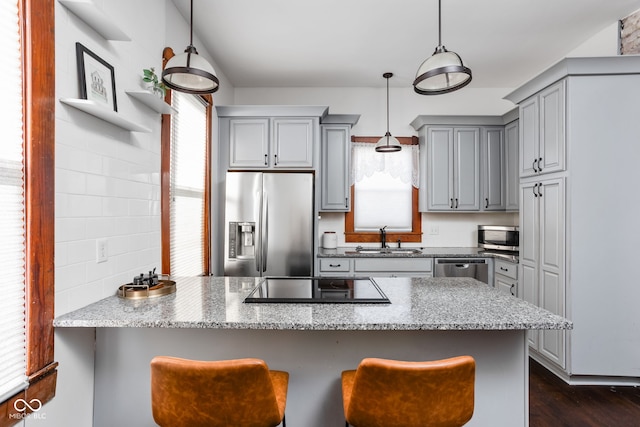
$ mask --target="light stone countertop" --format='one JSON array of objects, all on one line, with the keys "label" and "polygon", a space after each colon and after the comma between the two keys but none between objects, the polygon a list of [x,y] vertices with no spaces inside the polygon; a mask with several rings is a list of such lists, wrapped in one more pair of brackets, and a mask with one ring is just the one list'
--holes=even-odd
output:
[{"label": "light stone countertop", "polygon": [[[492,258],[494,255],[481,253],[482,249],[474,247],[449,247],[443,248],[429,247],[414,247],[421,251],[421,253],[413,253],[409,252],[397,253],[356,253],[356,247],[339,247],[336,249],[330,249],[318,248],[317,258],[331,258],[336,257],[347,258],[351,257],[356,258],[375,258],[386,257],[419,258],[445,257],[466,258],[476,258],[480,257],[487,258]],[[371,244],[363,244],[362,246],[368,248],[377,248],[381,245],[373,243]],[[392,250],[395,248],[396,244],[390,244]],[[403,246],[403,248],[409,249],[413,246]]]},{"label": "light stone countertop", "polygon": [[373,278],[392,303],[385,304],[319,303],[295,304],[269,303],[243,303],[244,299],[261,279],[229,277],[176,278],[176,292],[170,295],[142,300],[128,300],[113,296],[53,319],[55,327],[82,327],[101,328],[105,327],[244,329],[267,330],[507,330],[572,329],[572,322],[471,278]]}]

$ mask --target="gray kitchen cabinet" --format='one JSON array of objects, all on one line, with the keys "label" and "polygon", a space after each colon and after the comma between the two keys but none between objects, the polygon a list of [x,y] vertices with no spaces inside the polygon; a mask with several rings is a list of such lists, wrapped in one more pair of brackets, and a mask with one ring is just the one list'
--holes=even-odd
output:
[{"label": "gray kitchen cabinet", "polygon": [[231,118],[229,122],[229,147],[230,155],[229,164],[231,168],[313,168],[313,153],[315,129],[318,124],[318,119],[312,118]]},{"label": "gray kitchen cabinet", "polygon": [[517,120],[505,125],[504,133],[505,137],[505,211],[519,211],[519,179],[520,175],[518,167],[519,139],[519,121]]},{"label": "gray kitchen cabinet", "polygon": [[520,103],[520,172],[520,177],[526,177],[555,172],[563,171],[565,167],[566,138],[565,133],[565,81],[561,80]]},{"label": "gray kitchen cabinet", "polygon": [[334,276],[353,275],[351,268],[351,259],[347,258],[321,258],[319,261],[320,276]]},{"label": "gray kitchen cabinet", "polygon": [[505,150],[504,127],[482,127],[482,151],[481,149],[482,160],[481,170],[482,174],[482,210],[487,211],[501,211],[505,210]]},{"label": "gray kitchen cabinet", "polygon": [[351,207],[350,186],[350,174],[351,156],[350,125],[339,124],[321,125],[321,149],[320,170],[321,200],[320,211],[327,211],[344,212],[349,211]]},{"label": "gray kitchen cabinet", "polygon": [[271,160],[273,168],[313,168],[313,158],[314,138],[318,124],[318,119],[310,118],[272,118]]},{"label": "gray kitchen cabinet", "polygon": [[229,148],[230,156],[229,163],[230,167],[239,168],[263,168],[268,167],[269,161],[268,155],[269,151],[269,118],[233,118],[229,120]]},{"label": "gray kitchen cabinet", "polygon": [[480,207],[480,127],[428,127],[426,140],[427,156],[426,168],[427,182],[426,196],[427,202],[426,211],[478,211]]},{"label": "gray kitchen cabinet", "polygon": [[347,276],[370,277],[433,277],[433,258],[424,258],[378,257],[330,258],[321,258],[319,264],[320,276]]},{"label": "gray kitchen cabinet", "polygon": [[433,277],[433,258],[353,258],[354,268],[354,272],[356,276],[389,277]]},{"label": "gray kitchen cabinet", "polygon": [[[522,299],[558,315],[565,316],[565,271],[565,178],[559,177],[539,181],[531,180],[521,183],[520,242],[520,280],[522,284]],[[528,332],[530,346],[551,361],[563,368],[565,367],[565,331],[547,330]]]},{"label": "gray kitchen cabinet", "polygon": [[497,259],[494,259],[494,287],[503,292],[508,293],[514,296],[519,296],[518,289],[518,264]]}]

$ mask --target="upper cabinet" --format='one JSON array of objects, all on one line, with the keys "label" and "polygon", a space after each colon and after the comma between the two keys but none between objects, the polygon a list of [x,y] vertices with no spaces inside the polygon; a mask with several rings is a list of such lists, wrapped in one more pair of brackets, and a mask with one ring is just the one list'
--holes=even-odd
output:
[{"label": "upper cabinet", "polygon": [[508,211],[519,211],[519,170],[518,166],[519,140],[519,119],[506,124],[504,132],[505,140],[505,209]]},{"label": "upper cabinet", "polygon": [[526,177],[565,170],[565,81],[561,81],[520,103],[520,137],[521,141],[520,164],[520,177]]},{"label": "upper cabinet", "polygon": [[315,155],[318,146],[320,118],[326,115],[327,107],[249,106],[218,106],[217,111],[220,118],[220,141],[229,156],[228,168],[233,169],[311,169],[316,167],[317,160]]},{"label": "upper cabinet", "polygon": [[342,124],[321,125],[321,167],[320,171],[321,189],[321,200],[320,211],[330,211],[345,212],[349,211],[351,206],[350,187],[350,174],[351,156],[350,125]]},{"label": "upper cabinet", "polygon": [[318,119],[308,118],[235,118],[229,120],[229,147],[230,153],[229,164],[231,168],[313,168],[313,161],[314,136],[317,132]]},{"label": "upper cabinet", "polygon": [[[517,159],[513,157],[513,150],[507,153],[507,142],[504,122],[517,119],[517,109],[504,116],[419,116],[410,124],[419,132],[421,173],[420,177],[419,208],[421,212],[430,211],[505,211],[509,202],[512,210],[517,210],[518,190],[518,177],[516,172],[515,183],[508,184],[507,171],[517,170]],[[512,192],[512,200],[507,201],[508,189]],[[507,165],[510,158],[514,165]]]},{"label": "upper cabinet", "polygon": [[488,127],[482,129],[482,174],[483,178],[482,189],[482,207],[484,211],[496,210],[500,211],[505,210],[505,165],[506,154],[505,150],[504,127]]}]

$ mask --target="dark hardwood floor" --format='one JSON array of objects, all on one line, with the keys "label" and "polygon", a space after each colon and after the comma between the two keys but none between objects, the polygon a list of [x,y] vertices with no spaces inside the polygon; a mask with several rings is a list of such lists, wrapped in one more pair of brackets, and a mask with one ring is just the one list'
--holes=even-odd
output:
[{"label": "dark hardwood floor", "polygon": [[530,427],[629,427],[640,426],[640,387],[624,386],[570,386],[536,362],[530,359]]}]

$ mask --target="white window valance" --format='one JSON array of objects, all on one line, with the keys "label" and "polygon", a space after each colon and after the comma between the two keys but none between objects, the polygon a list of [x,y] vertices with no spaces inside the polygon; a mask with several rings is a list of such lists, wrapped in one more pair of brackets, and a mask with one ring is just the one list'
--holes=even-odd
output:
[{"label": "white window valance", "polygon": [[413,187],[419,188],[419,166],[418,145],[403,145],[401,151],[389,153],[380,153],[375,151],[375,144],[354,142],[352,145],[352,167],[351,184],[361,181],[365,177],[370,177],[376,172],[385,171],[395,178],[399,179],[404,183],[411,183]]}]

